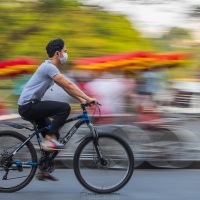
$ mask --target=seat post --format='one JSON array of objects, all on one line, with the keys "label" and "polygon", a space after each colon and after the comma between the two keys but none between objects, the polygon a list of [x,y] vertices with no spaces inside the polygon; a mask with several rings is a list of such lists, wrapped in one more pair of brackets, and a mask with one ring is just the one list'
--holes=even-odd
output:
[{"label": "seat post", "polygon": [[35,121],[31,121],[31,122],[33,125],[36,132],[38,129],[36,124]]},{"label": "seat post", "polygon": [[34,130],[37,131],[38,129],[35,121],[31,119],[26,119],[28,118],[21,117],[23,120],[28,121],[33,124]]}]

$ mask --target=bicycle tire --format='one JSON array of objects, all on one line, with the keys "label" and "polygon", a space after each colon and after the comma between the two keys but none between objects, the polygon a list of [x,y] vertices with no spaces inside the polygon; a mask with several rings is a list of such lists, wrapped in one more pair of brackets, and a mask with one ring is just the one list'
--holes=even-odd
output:
[{"label": "bicycle tire", "polygon": [[[36,172],[37,166],[32,166],[23,164],[21,170],[23,171],[19,171],[19,169],[16,165],[12,164],[9,168],[10,169],[7,177],[8,179],[3,181],[3,177],[6,173],[4,168],[2,165],[4,157],[2,156],[8,155],[14,151],[19,145],[20,143],[25,142],[27,138],[21,134],[17,132],[11,131],[6,131],[6,130],[0,132],[0,183],[0,192],[15,192],[22,189],[23,188],[28,185],[33,178]],[[37,156],[36,151],[34,147],[30,141],[28,143],[13,156],[13,161],[28,162],[37,162]]]},{"label": "bicycle tire", "polygon": [[[127,142],[120,138],[120,137],[109,134],[99,134],[99,138],[98,140],[100,149],[103,156],[106,159],[107,165],[103,167],[97,158],[96,152],[93,145],[93,137],[89,137],[83,140],[79,145],[75,153],[73,162],[74,166],[74,172],[78,180],[84,187],[93,192],[102,194],[115,192],[125,186],[128,182],[132,176],[134,169],[134,156],[132,151],[130,147]],[[120,176],[120,180],[118,182],[117,178],[118,174]],[[116,183],[111,183],[116,180]],[[109,187],[108,184],[113,184]],[[85,177],[88,176],[88,178]]]},{"label": "bicycle tire", "polygon": [[153,133],[155,145],[154,143],[154,148],[161,149],[160,153],[156,153],[158,154],[157,158],[148,161],[152,166],[160,168],[186,168],[192,164],[192,160],[184,160],[185,155],[186,157],[184,150],[183,152],[184,147],[182,144],[181,140],[176,133],[174,127],[174,131],[172,128],[168,127],[166,128],[154,129],[154,135]]}]

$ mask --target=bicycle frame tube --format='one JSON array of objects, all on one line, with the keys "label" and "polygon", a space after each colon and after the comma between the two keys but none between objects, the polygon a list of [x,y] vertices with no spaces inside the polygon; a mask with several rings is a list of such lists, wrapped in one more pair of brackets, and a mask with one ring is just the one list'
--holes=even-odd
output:
[{"label": "bicycle frame tube", "polygon": [[[36,135],[38,135],[38,133],[40,133],[47,129],[48,130],[49,130],[53,127],[50,125],[49,125],[45,127],[36,131],[29,136],[26,141],[25,141],[11,154],[14,155],[28,142]],[[80,124],[80,122],[82,123],[78,126],[77,127],[78,121],[72,128],[75,126],[78,128],[81,125],[86,122],[90,120],[89,116],[86,114],[88,113],[84,113],[84,114],[79,115],[72,118],[66,120],[65,123],[68,123],[79,119],[83,119],[79,121]],[[38,137],[38,141],[41,141],[40,137]],[[71,132],[69,132],[65,137],[70,133]]]},{"label": "bicycle frame tube", "polygon": [[62,142],[65,145],[74,134],[81,125],[85,123],[89,124],[90,122],[90,120],[89,115],[88,117],[86,110],[83,114],[73,117],[65,121],[67,122],[64,123],[67,123],[80,119],[70,130],[63,139]]},{"label": "bicycle frame tube", "polygon": [[[66,120],[65,123],[68,123],[77,120],[79,120],[70,130],[63,139],[62,142],[65,145],[74,134],[76,131],[82,124],[87,123],[89,124],[90,120],[89,115],[88,117],[87,112],[83,112],[83,114],[76,116]],[[53,127],[50,125],[49,125],[45,127],[36,131],[29,136],[22,144],[13,151],[10,155],[11,156],[15,155],[19,150],[23,148],[24,145],[28,142],[36,135],[37,135],[37,139],[39,143],[41,140],[41,139],[38,134],[42,132],[47,129],[48,130],[49,130]],[[31,165],[34,166],[38,164],[39,163],[26,162],[27,165]],[[57,152],[53,152],[52,156],[54,159],[59,152],[60,151],[55,151]],[[15,164],[19,165],[19,163],[17,161]]]},{"label": "bicycle frame tube", "polygon": [[85,122],[87,121],[90,121],[90,119],[88,115],[87,116],[87,112],[84,112],[83,114],[76,116],[66,120],[65,123],[68,123],[79,119],[83,119],[81,120]]},{"label": "bicycle frame tube", "polygon": [[[40,138],[38,134],[38,133],[42,132],[43,129],[41,130],[36,131],[29,136],[21,145],[20,143],[20,146],[12,152],[9,156],[11,157],[17,153],[19,150],[20,152],[21,147],[22,149],[24,145],[28,142],[36,135],[37,135],[37,138],[39,142]],[[28,162],[30,161],[25,162],[21,163],[23,162],[15,161],[17,162],[13,162],[18,166],[19,166],[23,164],[24,164],[32,166],[37,166],[38,164],[38,162]]]},{"label": "bicycle frame tube", "polygon": [[[65,124],[79,119],[78,123],[77,121],[76,124],[71,127],[71,128],[65,136],[61,142],[62,144],[66,145],[66,144],[75,133],[80,126],[85,123],[89,124],[90,123],[90,119],[88,115],[87,116],[87,112],[84,112],[83,114],[76,116],[66,120],[65,123]],[[54,159],[57,155],[59,152],[60,151],[54,151],[51,156],[51,158],[53,158]]]},{"label": "bicycle frame tube", "polygon": [[[10,155],[14,155],[22,148],[23,148],[24,145],[28,142],[36,135],[39,135],[37,134],[41,132],[45,129],[50,127],[46,127],[44,128],[39,130],[34,132],[35,133],[33,133],[21,144],[20,145],[17,149],[16,148],[14,152],[13,150],[13,153]],[[41,140],[39,136],[37,138],[39,142]]]}]

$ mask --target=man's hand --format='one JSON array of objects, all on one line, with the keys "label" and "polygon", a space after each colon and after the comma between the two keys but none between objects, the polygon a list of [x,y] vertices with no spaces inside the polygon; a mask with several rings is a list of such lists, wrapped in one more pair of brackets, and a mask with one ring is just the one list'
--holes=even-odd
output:
[{"label": "man's hand", "polygon": [[97,103],[97,99],[95,98],[90,98],[86,101],[91,104],[93,103],[93,104]]}]

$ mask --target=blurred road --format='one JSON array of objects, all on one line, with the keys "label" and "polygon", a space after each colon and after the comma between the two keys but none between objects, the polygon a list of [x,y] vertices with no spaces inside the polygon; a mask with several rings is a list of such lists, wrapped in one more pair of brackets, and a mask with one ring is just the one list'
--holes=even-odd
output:
[{"label": "blurred road", "polygon": [[191,199],[195,200],[199,199],[200,193],[200,170],[135,170],[131,180],[125,187],[113,194],[107,195],[98,195],[84,189],[76,179],[74,173],[72,169],[63,169],[61,170],[55,170],[54,175],[61,180],[54,182],[40,182],[35,179],[26,187],[20,191],[13,193],[1,193],[0,198],[4,200],[14,200],[19,199],[23,200],[27,199],[32,200],[39,199],[56,200],[54,199],[65,200],[67,199],[80,200],[133,200],[131,199],[138,200],[185,200]]}]

